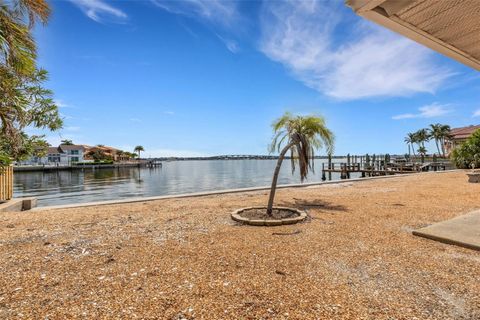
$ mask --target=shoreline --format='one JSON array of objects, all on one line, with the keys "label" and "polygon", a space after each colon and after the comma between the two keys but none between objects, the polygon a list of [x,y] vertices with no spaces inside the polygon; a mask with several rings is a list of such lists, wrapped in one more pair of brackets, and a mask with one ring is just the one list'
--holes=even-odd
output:
[{"label": "shoreline", "polygon": [[[237,188],[202,192],[174,194],[144,197],[135,197],[118,200],[111,200],[88,202],[83,202],[60,205],[44,206],[40,206],[30,209],[33,211],[63,209],[99,206],[123,204],[145,202],[161,200],[186,198],[205,197],[215,195],[261,191],[269,190],[271,186],[262,186],[258,187]],[[333,181],[327,181],[304,183],[277,185],[277,189],[300,188],[305,188],[313,186],[331,185],[352,182],[358,182],[382,179],[389,179],[405,177],[415,175],[438,174],[459,171],[465,171],[460,169],[452,169],[454,170],[424,172],[418,173],[413,173],[398,175],[381,176],[358,178],[331,180]]]}]

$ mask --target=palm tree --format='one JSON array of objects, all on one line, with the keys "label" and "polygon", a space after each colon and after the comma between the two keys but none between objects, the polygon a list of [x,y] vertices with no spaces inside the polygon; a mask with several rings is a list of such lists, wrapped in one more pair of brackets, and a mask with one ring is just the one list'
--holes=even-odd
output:
[{"label": "palm tree", "polygon": [[441,154],[440,145],[439,147],[439,142],[441,142],[444,132],[443,134],[442,128],[443,126],[439,123],[435,124],[431,124],[429,130],[428,128],[429,133],[429,137],[434,139],[437,149],[439,155]]},{"label": "palm tree", "polygon": [[427,150],[424,146],[420,146],[418,150],[417,150],[418,152],[421,156],[421,162],[424,163],[425,155],[427,154]]},{"label": "palm tree", "polygon": [[290,151],[291,157],[292,173],[294,172],[296,163],[298,163],[302,183],[310,170],[314,170],[314,150],[325,146],[328,154],[333,153],[334,135],[326,126],[324,118],[319,116],[295,116],[287,112],[280,118],[275,121],[272,125],[275,135],[270,147],[270,152],[279,152],[279,156],[276,167],[274,171],[267,209],[267,215],[272,215],[273,205],[279,172],[283,161],[287,152]]},{"label": "palm tree", "polygon": [[421,147],[425,148],[425,142],[429,141],[430,140],[430,136],[428,130],[426,129],[421,129],[415,132],[416,143]]},{"label": "palm tree", "polygon": [[[20,152],[22,145],[28,144],[28,136],[23,134],[26,127],[47,128],[54,131],[62,127],[62,120],[53,99],[53,93],[42,86],[47,79],[47,72],[36,67],[36,46],[31,30],[36,21],[47,22],[50,12],[48,4],[45,0],[12,0],[0,2],[0,98],[0,132],[11,157],[16,157]],[[5,152],[3,147],[0,152]]]},{"label": "palm tree", "polygon": [[50,15],[50,8],[48,4],[45,0],[15,0],[17,1],[2,2],[0,5],[0,40],[0,60],[17,72],[20,75],[29,75],[35,71],[36,47],[35,43],[30,31],[34,25],[36,21],[40,21],[44,24],[46,24]]},{"label": "palm tree", "polygon": [[137,152],[138,154],[138,158],[142,157],[141,156],[141,152],[144,151],[145,151],[143,146],[139,145],[134,148],[134,152]]},{"label": "palm tree", "polygon": [[451,129],[449,125],[441,125],[440,130],[441,134],[440,135],[440,143],[443,157],[446,158],[445,145],[447,139],[451,139]]},{"label": "palm tree", "polygon": [[73,145],[73,141],[69,139],[63,139],[65,140],[61,140],[61,144],[64,145]]},{"label": "palm tree", "polygon": [[407,144],[408,148],[408,155],[411,156],[411,152],[413,149],[413,153],[415,157],[415,151],[413,147],[413,145],[415,142],[415,134],[413,133],[408,133],[406,137],[404,138],[404,142]]}]

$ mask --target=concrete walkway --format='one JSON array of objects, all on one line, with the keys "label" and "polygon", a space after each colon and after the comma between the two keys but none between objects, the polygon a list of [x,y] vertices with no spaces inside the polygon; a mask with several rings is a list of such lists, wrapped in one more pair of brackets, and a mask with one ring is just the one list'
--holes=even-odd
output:
[{"label": "concrete walkway", "polygon": [[421,229],[413,231],[414,235],[431,239],[445,243],[452,244],[480,251],[480,210],[478,210],[449,220],[443,221]]}]

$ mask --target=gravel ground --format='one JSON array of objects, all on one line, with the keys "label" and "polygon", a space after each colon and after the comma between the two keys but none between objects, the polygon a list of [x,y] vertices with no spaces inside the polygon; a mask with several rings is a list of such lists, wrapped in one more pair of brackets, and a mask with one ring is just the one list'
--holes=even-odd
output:
[{"label": "gravel ground", "polygon": [[47,319],[81,318],[90,319],[121,318],[175,319],[480,319],[480,252],[412,236],[412,230],[480,208],[480,184],[469,184],[463,171],[399,177],[343,184],[278,190],[277,204],[306,209],[310,217],[306,222],[297,225],[274,227],[239,226],[229,218],[230,212],[240,207],[266,204],[267,192],[253,192],[72,209],[0,214],[0,319],[26,318]]}]

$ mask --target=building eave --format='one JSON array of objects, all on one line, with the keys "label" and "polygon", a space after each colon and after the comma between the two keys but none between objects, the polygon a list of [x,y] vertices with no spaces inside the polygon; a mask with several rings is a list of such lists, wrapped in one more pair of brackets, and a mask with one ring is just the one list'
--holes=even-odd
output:
[{"label": "building eave", "polygon": [[[395,0],[346,0],[346,4],[354,10],[359,15],[367,19],[391,30],[432,49],[455,60],[480,71],[480,54],[474,56],[468,52],[478,53],[478,47],[471,49],[471,45],[465,46],[454,45],[453,41],[443,40],[419,27],[410,23],[403,17],[395,13],[409,5],[413,6],[417,3],[424,3],[432,0],[405,0],[401,1]],[[442,29],[449,28],[453,31],[461,30],[462,22],[458,20],[456,24],[446,24],[442,25]],[[471,17],[473,15],[472,21],[478,21],[480,27],[480,11],[474,11],[474,13],[469,12]],[[445,18],[438,15],[428,18],[431,20],[439,20]],[[459,6],[467,1],[459,1]],[[477,33],[480,38],[480,28]],[[480,9],[480,0],[478,5]],[[476,46],[480,46],[479,42]]]}]

